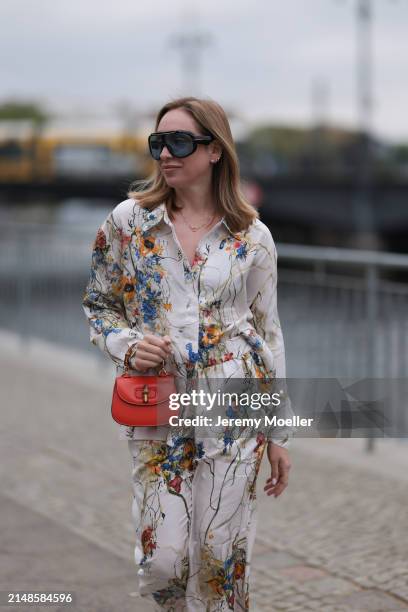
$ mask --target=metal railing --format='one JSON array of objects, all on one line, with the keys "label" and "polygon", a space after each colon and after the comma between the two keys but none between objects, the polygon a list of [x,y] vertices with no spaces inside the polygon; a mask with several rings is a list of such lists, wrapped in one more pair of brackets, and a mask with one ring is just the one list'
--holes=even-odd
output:
[{"label": "metal railing", "polygon": [[[288,378],[377,378],[407,377],[408,366],[407,347],[408,325],[408,255],[277,243],[278,259],[278,307],[285,340]],[[89,342],[89,329],[81,306],[82,296],[88,279],[95,231],[50,225],[28,224],[21,225],[13,223],[0,227],[0,305],[1,327],[14,331],[24,339],[35,336],[98,354]]]},{"label": "metal railing", "polygon": [[279,275],[279,308],[288,345],[288,359],[294,358],[291,363],[293,375],[314,377],[335,376],[406,377],[408,370],[407,347],[408,323],[408,255],[323,247],[277,244]]}]

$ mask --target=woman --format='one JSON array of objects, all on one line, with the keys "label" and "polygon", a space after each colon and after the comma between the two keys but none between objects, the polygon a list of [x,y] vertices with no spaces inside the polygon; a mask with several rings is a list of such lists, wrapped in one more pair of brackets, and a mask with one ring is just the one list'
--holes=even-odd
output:
[{"label": "woman", "polygon": [[[228,120],[222,108],[215,101],[186,97],[167,103],[158,113],[154,133],[149,136],[149,150],[157,165],[149,180],[138,182],[135,190],[111,212],[99,230],[94,245],[91,274],[82,304],[90,325],[91,341],[107,353],[122,372],[125,358],[135,373],[157,373],[156,367],[163,363],[178,381],[212,384],[217,381],[225,388],[231,383],[279,380],[280,415],[291,415],[290,401],[281,385],[285,380],[285,351],[277,308],[277,252],[269,229],[259,220],[257,211],[246,201],[240,189],[239,165]],[[255,535],[256,480],[265,448],[272,470],[263,490],[277,498],[287,486],[290,463],[287,446],[293,430],[273,427],[266,432],[229,425],[216,430],[169,427],[120,427],[120,438],[127,439],[133,462],[133,516],[136,532],[135,560],[138,568],[140,594],[153,600],[159,610],[213,611],[249,609],[249,567]],[[237,406],[232,403],[221,416],[237,415]]]}]

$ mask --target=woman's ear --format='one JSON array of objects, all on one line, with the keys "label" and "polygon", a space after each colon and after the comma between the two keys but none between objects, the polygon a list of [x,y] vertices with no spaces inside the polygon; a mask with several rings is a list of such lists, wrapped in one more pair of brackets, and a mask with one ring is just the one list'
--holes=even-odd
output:
[{"label": "woman's ear", "polygon": [[222,154],[222,148],[221,144],[217,141],[216,140],[210,143],[210,151],[211,157],[220,158]]}]

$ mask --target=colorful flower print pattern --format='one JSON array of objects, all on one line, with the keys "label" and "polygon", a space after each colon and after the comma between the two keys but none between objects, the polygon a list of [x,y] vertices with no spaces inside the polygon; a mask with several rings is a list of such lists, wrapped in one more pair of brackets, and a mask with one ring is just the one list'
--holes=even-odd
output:
[{"label": "colorful flower print pattern", "polygon": [[129,440],[129,447],[133,460],[133,480],[134,499],[132,511],[136,533],[135,559],[139,570],[139,592],[154,602],[160,609],[170,612],[181,610],[199,610],[214,612],[233,610],[249,611],[249,573],[253,542],[255,536],[256,482],[266,444],[266,437],[259,433],[256,439],[234,441],[232,446],[224,449],[213,438],[200,440],[175,436],[166,443],[150,440]]}]

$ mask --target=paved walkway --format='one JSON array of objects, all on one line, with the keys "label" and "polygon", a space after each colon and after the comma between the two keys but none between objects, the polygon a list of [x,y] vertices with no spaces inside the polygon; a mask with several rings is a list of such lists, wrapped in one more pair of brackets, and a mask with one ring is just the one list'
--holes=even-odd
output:
[{"label": "paved walkway", "polygon": [[[0,578],[0,589],[73,590],[77,595],[77,604],[62,609],[84,612],[147,612],[153,609],[140,599],[136,592],[136,574],[133,562],[133,527],[131,521],[131,469],[126,442],[118,440],[116,425],[110,417],[110,394],[114,373],[108,362],[94,360],[77,353],[58,350],[38,342],[30,343],[23,354],[13,337],[1,336],[0,341],[2,413],[1,432],[2,436],[0,470],[2,483],[1,500],[2,507],[1,552],[3,572]],[[279,499],[269,498],[262,492],[269,465],[265,458],[258,479],[258,530],[253,560],[251,606],[252,611],[361,611],[408,610],[408,443],[377,440],[375,454],[365,454],[363,440],[315,440],[297,439],[291,450],[292,465],[290,486]]]}]

